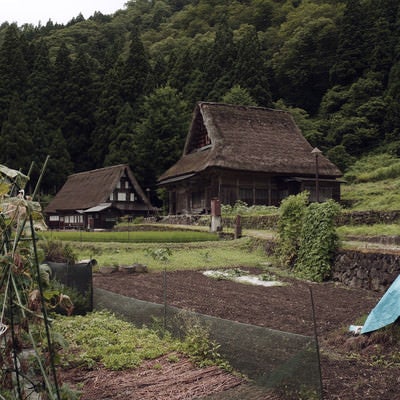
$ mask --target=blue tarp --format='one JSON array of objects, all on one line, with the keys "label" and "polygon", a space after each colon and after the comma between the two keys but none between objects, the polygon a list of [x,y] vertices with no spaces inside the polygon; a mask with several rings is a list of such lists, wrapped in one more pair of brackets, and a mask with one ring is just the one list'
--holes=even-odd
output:
[{"label": "blue tarp", "polygon": [[382,298],[370,313],[363,327],[362,326],[361,334],[367,333],[381,328],[394,322],[399,318],[400,314],[400,274],[389,288]]}]

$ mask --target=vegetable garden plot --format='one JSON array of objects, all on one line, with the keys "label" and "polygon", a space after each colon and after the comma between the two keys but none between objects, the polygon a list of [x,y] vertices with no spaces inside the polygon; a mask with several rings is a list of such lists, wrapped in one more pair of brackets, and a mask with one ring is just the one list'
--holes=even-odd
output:
[{"label": "vegetable garden plot", "polygon": [[[306,393],[309,399],[320,398],[321,392],[319,363],[316,343],[313,337],[293,334],[265,328],[231,321],[181,310],[177,308],[143,301],[123,296],[100,289],[94,288],[94,309],[108,309],[123,317],[137,326],[151,326],[156,321],[163,321],[168,330],[178,337],[184,334],[184,326],[189,319],[194,323],[198,323],[205,327],[209,333],[209,338],[220,345],[219,351],[222,357],[228,361],[233,368],[247,376],[251,382],[246,387],[246,391],[254,392],[254,399],[268,398],[272,393],[279,393],[280,399],[294,399]],[[239,390],[236,398],[240,398],[240,392],[245,389],[242,387],[224,394],[217,395],[219,399],[235,399],[235,390]]]}]

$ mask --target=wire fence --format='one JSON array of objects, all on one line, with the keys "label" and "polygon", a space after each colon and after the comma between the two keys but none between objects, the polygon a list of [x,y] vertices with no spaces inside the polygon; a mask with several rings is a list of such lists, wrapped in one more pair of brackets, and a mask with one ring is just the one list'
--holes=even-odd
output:
[{"label": "wire fence", "polygon": [[224,400],[247,399],[257,400],[266,399],[322,399],[322,394],[318,347],[316,337],[299,335],[227,320],[182,310],[175,307],[143,301],[123,296],[94,287],[93,305],[96,310],[108,309],[139,327],[154,325],[154,321],[162,321],[165,328],[177,337],[182,337],[188,320],[193,320],[202,325],[209,334],[209,339],[219,344],[219,353],[236,370],[248,377],[249,384],[215,395],[207,397],[207,400],[218,399]]}]

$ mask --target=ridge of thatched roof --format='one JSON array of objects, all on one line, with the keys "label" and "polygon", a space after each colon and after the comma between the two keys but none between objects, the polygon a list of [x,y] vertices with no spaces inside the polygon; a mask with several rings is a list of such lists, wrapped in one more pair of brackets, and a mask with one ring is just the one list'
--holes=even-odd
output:
[{"label": "ridge of thatched roof", "polygon": [[[313,148],[306,140],[297,126],[292,116],[286,111],[250,106],[242,106],[205,102],[199,102],[196,106],[193,114],[192,123],[187,137],[183,153],[178,162],[160,176],[159,181],[161,183],[171,178],[200,172],[212,167],[218,167],[246,171],[288,175],[315,175],[315,156],[311,153]],[[336,178],[342,176],[341,171],[331,162],[320,153],[319,158],[319,174],[323,177]],[[208,145],[201,147],[196,147],[202,134],[207,136]]]},{"label": "ridge of thatched roof", "polygon": [[123,164],[73,174],[68,177],[64,185],[45,209],[45,212],[50,213],[62,210],[85,210],[107,202],[111,193],[124,174],[129,178],[136,192],[141,198],[146,205],[151,206],[151,205],[137,181],[128,165]]}]

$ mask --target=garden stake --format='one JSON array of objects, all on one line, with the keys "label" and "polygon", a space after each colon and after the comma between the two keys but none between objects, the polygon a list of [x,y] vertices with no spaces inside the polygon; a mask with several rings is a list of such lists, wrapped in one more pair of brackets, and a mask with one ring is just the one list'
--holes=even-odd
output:
[{"label": "garden stake", "polygon": [[323,388],[321,371],[320,354],[318,338],[317,331],[315,313],[313,294],[311,286],[309,286],[312,310],[313,325],[314,331],[314,335],[316,347],[317,358],[319,374],[319,379],[320,399],[323,400]]}]

